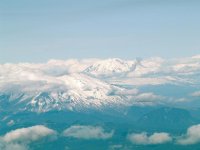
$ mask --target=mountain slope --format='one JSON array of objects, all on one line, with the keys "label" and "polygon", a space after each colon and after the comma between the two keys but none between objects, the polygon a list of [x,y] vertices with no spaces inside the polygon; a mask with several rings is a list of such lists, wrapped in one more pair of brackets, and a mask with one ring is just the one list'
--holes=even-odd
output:
[{"label": "mountain slope", "polygon": [[[104,106],[113,105],[122,105],[122,97],[115,95],[109,95],[115,90],[122,90],[118,87],[115,87],[97,79],[93,78],[83,74],[69,74],[71,75],[66,75],[56,78],[56,81],[52,80],[48,80],[48,82],[41,83],[38,81],[33,82],[29,89],[26,85],[28,81],[24,81],[25,86],[19,85],[23,87],[18,91],[6,91],[1,93],[0,100],[0,104],[5,107],[18,106],[22,110],[28,110],[41,112],[45,112],[51,110],[61,110],[66,109],[71,110],[76,109],[78,110],[82,108],[88,107],[99,108]],[[11,106],[8,105],[11,104]],[[12,85],[15,86],[17,85]]]},{"label": "mountain slope", "polygon": [[175,130],[183,130],[190,126],[191,124],[195,124],[196,120],[191,116],[190,112],[184,109],[177,108],[163,107],[161,108],[160,108],[153,110],[150,112],[144,115],[138,120],[138,124],[140,127],[147,128],[147,127],[152,129],[152,130],[156,129],[157,131],[160,130]]}]

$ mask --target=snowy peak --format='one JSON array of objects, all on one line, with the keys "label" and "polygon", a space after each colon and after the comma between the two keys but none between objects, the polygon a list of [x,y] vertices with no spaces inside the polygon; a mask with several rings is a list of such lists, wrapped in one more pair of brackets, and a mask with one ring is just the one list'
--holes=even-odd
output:
[{"label": "snowy peak", "polygon": [[155,57],[156,58],[152,58],[143,60],[138,58],[138,59],[130,61],[124,60],[123,60],[117,58],[102,60],[98,61],[94,63],[83,71],[85,73],[93,76],[98,78],[99,77],[122,77],[126,76],[129,77],[142,76],[149,73],[155,73],[161,70],[160,69],[160,68],[164,61],[163,60],[163,59]]},{"label": "snowy peak", "polygon": [[87,68],[86,68],[84,72],[90,74],[94,76],[110,76],[119,74],[129,72],[134,65],[136,63],[133,61],[126,61],[116,58],[112,58],[114,59],[108,59],[99,61],[95,63]]}]

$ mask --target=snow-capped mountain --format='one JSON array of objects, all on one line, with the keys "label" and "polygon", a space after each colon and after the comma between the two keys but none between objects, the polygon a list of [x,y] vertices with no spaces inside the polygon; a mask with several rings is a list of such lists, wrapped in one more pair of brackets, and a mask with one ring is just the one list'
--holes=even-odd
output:
[{"label": "snow-capped mountain", "polygon": [[[4,101],[8,101],[16,106],[20,106],[20,110],[29,110],[34,111],[43,112],[51,110],[61,110],[65,109],[72,110],[76,109],[76,110],[87,107],[91,107],[100,109],[100,107],[113,104],[119,105],[122,104],[122,97],[115,95],[110,95],[115,91],[120,91],[124,90],[117,87],[113,86],[107,83],[83,74],[71,74],[53,78],[48,78],[44,77],[38,78],[38,81],[31,82],[30,80],[26,80],[18,85],[14,82],[11,86],[15,87],[11,89],[8,87],[1,93],[0,100],[1,106],[3,106]],[[17,90],[15,86],[21,87]]]},{"label": "snow-capped mountain", "polygon": [[[192,57],[185,60],[171,61],[167,61],[160,58],[154,58],[142,60],[134,60],[130,61],[118,59],[111,59],[101,60],[97,59],[85,60],[71,60],[65,61],[57,60],[59,61],[53,60],[43,64],[32,64],[28,63],[10,64],[0,64],[0,110],[11,110],[13,109],[21,111],[29,111],[44,112],[52,110],[79,110],[87,108],[101,109],[107,107],[127,106],[139,103],[143,105],[160,103],[162,99],[166,101],[166,97],[156,94],[151,91],[140,91],[139,87],[146,85],[156,86],[165,84],[182,85],[186,84],[189,85],[194,85],[200,82],[198,75],[200,71],[199,61],[199,57]],[[184,66],[190,66],[189,68]]]}]

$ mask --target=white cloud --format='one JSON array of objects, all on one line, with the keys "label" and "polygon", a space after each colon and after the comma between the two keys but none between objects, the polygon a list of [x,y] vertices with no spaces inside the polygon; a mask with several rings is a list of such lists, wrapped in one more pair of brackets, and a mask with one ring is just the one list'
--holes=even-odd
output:
[{"label": "white cloud", "polygon": [[93,139],[108,139],[112,137],[114,133],[114,131],[109,132],[105,132],[103,128],[102,127],[94,126],[88,126],[74,125],[76,126],[72,126],[67,129],[63,132],[63,135],[67,137],[71,137],[81,139],[88,139],[86,140]]},{"label": "white cloud", "polygon": [[134,95],[138,94],[139,90],[137,89],[122,89],[124,90],[119,90],[114,93],[117,95],[123,95],[128,96],[131,95],[129,96]]},{"label": "white cloud", "polygon": [[168,97],[167,102],[168,103],[174,104],[173,103],[175,104],[176,103],[181,103],[190,102],[191,100],[191,99],[183,97],[179,98],[175,97]]},{"label": "white cloud", "polygon": [[163,99],[163,97],[155,94],[153,93],[142,93],[138,95],[135,97],[136,100],[142,102],[146,102],[157,101]]},{"label": "white cloud", "polygon": [[3,150],[14,150],[12,149],[19,150],[28,150],[29,148],[28,144],[30,144],[30,143],[41,139],[47,137],[51,137],[55,138],[56,134],[57,133],[53,130],[41,125],[37,125],[35,126],[24,128],[22,128],[11,131],[0,137],[0,149]]},{"label": "white cloud", "polygon": [[191,58],[193,59],[199,59],[200,61],[200,55],[196,55]]},{"label": "white cloud", "polygon": [[191,95],[191,96],[196,97],[200,97],[200,91],[195,91],[197,92],[193,92]]},{"label": "white cloud", "polygon": [[175,59],[172,61],[171,60],[170,69],[169,71],[173,73],[173,72],[175,73],[179,73],[179,75],[193,75],[197,73],[197,75],[200,70],[199,55],[196,56],[183,58]]},{"label": "white cloud", "polygon": [[2,143],[1,142],[0,140],[0,149],[3,150],[29,150],[29,148],[26,144],[20,143],[4,143],[6,142]]},{"label": "white cloud", "polygon": [[3,141],[8,142],[29,142],[38,140],[38,139],[52,135],[55,135],[56,133],[55,131],[46,127],[41,125],[36,125],[38,126],[34,126],[26,128],[22,128],[11,131],[10,132],[6,134],[2,137]]},{"label": "white cloud", "polygon": [[140,93],[137,95],[129,97],[130,101],[129,103],[133,105],[154,105],[159,104],[163,102],[164,99],[165,101],[165,97],[158,95],[155,94],[150,92],[151,93]]},{"label": "white cloud", "polygon": [[165,143],[170,142],[172,141],[172,137],[167,133],[161,132],[163,133],[153,133],[152,135],[148,136],[146,132],[142,132],[144,133],[139,133],[137,134],[135,133],[128,135],[128,140],[135,144],[144,145],[157,144],[161,144]]},{"label": "white cloud", "polygon": [[200,143],[200,124],[196,125],[195,125],[188,128],[186,134],[182,135],[182,136],[177,138],[177,144],[184,145],[188,145]]},{"label": "white cloud", "polygon": [[43,68],[43,69],[45,72],[50,74],[51,75],[63,75],[69,73],[79,73],[85,70],[86,68],[94,63],[100,59],[80,59],[82,60],[74,59],[70,59],[65,61],[63,60],[52,60],[48,61],[48,62]]},{"label": "white cloud", "polygon": [[119,145],[111,145],[109,146],[109,150],[122,150],[123,149],[123,145],[117,144]]},{"label": "white cloud", "polygon": [[172,82],[177,80],[173,78],[168,76],[169,77],[126,77],[118,79],[118,78],[110,80],[108,80],[109,83],[114,84],[123,85],[125,84],[134,86],[138,86],[153,85],[160,85],[170,83],[174,83]]},{"label": "white cloud", "polygon": [[155,58],[151,58],[142,60],[136,60],[136,65],[134,66],[134,70],[128,73],[127,77],[140,77],[145,75],[157,73],[161,71],[161,66],[163,66],[163,65],[165,61],[166,60],[162,60],[164,59],[157,57],[153,57]]}]

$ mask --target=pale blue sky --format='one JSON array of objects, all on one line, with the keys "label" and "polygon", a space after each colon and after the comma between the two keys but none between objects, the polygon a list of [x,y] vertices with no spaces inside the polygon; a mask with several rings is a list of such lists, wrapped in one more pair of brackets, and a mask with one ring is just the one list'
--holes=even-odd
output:
[{"label": "pale blue sky", "polygon": [[49,59],[87,58],[94,57],[99,58],[118,57],[127,59],[131,59],[137,57],[144,57],[159,56],[168,58],[190,56],[200,54],[200,0],[0,0],[0,63],[11,62],[43,62]]}]

